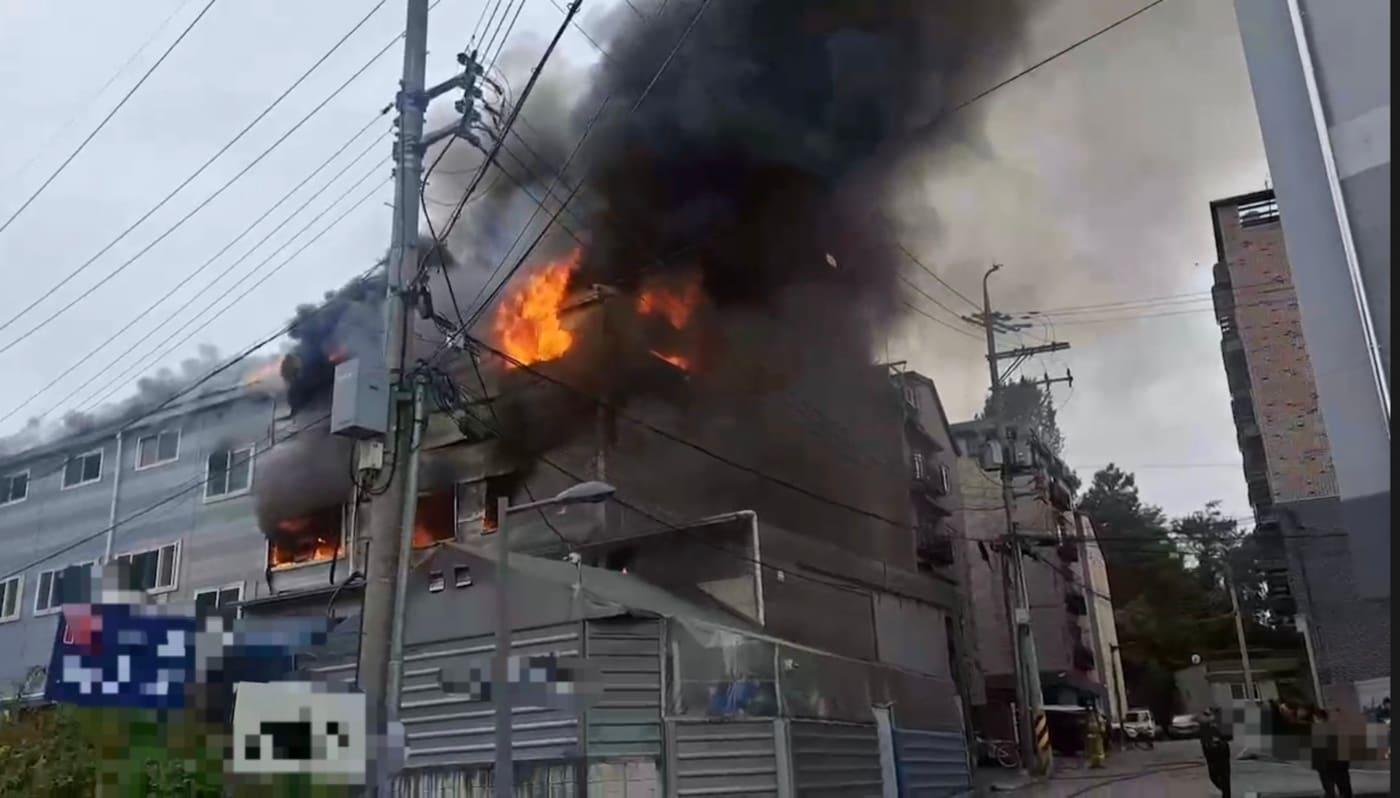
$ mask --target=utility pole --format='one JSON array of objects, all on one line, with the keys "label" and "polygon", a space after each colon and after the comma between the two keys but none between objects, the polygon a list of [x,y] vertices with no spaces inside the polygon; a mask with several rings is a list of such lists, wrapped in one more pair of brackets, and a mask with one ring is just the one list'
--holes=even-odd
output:
[{"label": "utility pole", "polygon": [[1231,571],[1227,555],[1222,558],[1224,565],[1224,578],[1230,597],[1242,667],[1245,681],[1246,700],[1254,700],[1258,698],[1255,689],[1243,622],[1236,589],[1230,571]]},{"label": "utility pole", "polygon": [[404,373],[405,328],[411,294],[407,291],[417,260],[418,217],[422,162],[421,140],[428,97],[424,91],[429,0],[407,0],[402,79],[396,100],[398,137],[395,147],[395,189],[384,313],[385,367],[390,393],[390,406],[383,460],[389,464],[388,486],[370,504],[369,535],[359,652],[359,680],[366,699],[368,731],[379,744],[371,748],[373,760],[370,776],[376,794],[387,795],[389,783],[385,757],[391,722],[398,710],[387,703],[391,693],[390,653],[401,542],[404,529],[411,534],[416,497],[406,495],[404,474],[409,470],[408,460],[416,455],[410,439],[414,428],[413,402]]},{"label": "utility pole", "polygon": [[1007,561],[1010,567],[1009,579],[1004,573],[1004,586],[1014,591],[1013,626],[1013,655],[1017,671],[1017,691],[1020,708],[1020,744],[1022,761],[1036,773],[1049,772],[1052,759],[1048,744],[1043,744],[1041,738],[1048,740],[1039,675],[1038,659],[1031,624],[1029,596],[1024,572],[1021,538],[1015,522],[1015,499],[1013,478],[1014,458],[1001,399],[1002,373],[998,364],[1002,359],[1015,358],[1007,374],[1030,356],[1067,349],[1070,345],[1058,342],[1002,352],[996,349],[995,335],[997,331],[1013,331],[1024,326],[1009,324],[1009,317],[992,311],[988,284],[990,276],[1002,267],[995,263],[985,274],[983,280],[983,308],[982,313],[963,319],[984,328],[991,389],[990,416],[1002,454],[1000,465],[1002,500],[1007,530]]}]

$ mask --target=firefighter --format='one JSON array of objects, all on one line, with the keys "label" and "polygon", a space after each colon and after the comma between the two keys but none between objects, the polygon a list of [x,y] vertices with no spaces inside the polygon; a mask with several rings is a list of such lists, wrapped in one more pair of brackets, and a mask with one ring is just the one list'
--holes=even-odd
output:
[{"label": "firefighter", "polygon": [[1103,732],[1100,720],[1100,714],[1096,711],[1090,711],[1086,728],[1086,752],[1090,769],[1103,767],[1105,756]]}]

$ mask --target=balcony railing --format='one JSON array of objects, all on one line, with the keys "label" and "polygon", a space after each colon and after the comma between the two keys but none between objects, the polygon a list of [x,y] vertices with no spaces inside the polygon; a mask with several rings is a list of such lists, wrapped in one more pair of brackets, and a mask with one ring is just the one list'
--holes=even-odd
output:
[{"label": "balcony railing", "polygon": [[945,567],[953,565],[956,560],[952,538],[934,529],[925,527],[917,530],[916,547],[916,554],[922,560],[938,566]]}]

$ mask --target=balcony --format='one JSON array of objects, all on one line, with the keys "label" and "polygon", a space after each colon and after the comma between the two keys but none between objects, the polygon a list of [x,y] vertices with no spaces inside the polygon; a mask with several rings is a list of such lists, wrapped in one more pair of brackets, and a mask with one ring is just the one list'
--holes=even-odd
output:
[{"label": "balcony", "polygon": [[1080,558],[1078,545],[1072,542],[1067,542],[1057,545],[1057,554],[1062,561],[1068,563],[1078,563]]},{"label": "balcony", "polygon": [[1077,642],[1074,647],[1072,657],[1074,669],[1086,672],[1095,670],[1095,658],[1092,651],[1081,643]]},{"label": "balcony", "polygon": [[941,567],[952,566],[955,562],[956,558],[952,539],[931,527],[921,527],[916,534],[916,555],[922,561]]},{"label": "balcony", "polygon": [[916,453],[914,459],[911,486],[913,490],[931,498],[939,498],[947,496],[951,493],[951,480],[948,468],[941,464],[933,462],[921,455]]},{"label": "balcony", "polygon": [[1085,596],[1079,593],[1067,593],[1065,599],[1066,609],[1073,615],[1082,617],[1088,615],[1088,605]]}]

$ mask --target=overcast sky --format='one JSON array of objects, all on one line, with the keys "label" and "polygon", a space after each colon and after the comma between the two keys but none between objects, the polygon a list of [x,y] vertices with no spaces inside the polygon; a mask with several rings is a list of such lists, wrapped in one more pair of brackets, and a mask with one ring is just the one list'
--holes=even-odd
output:
[{"label": "overcast sky", "polygon": [[[1170,0],[969,107],[982,138],[928,160],[903,203],[906,245],[959,291],[976,300],[982,271],[992,260],[1006,265],[993,279],[995,301],[1008,310],[1048,309],[1209,290],[1214,252],[1208,208],[1210,200],[1264,187],[1267,172],[1231,4],[1220,0]],[[253,246],[271,226],[366,148],[373,148],[300,215],[137,351],[145,352],[272,253],[277,253],[230,297],[278,267],[299,245],[380,183],[377,193],[244,299],[160,362],[173,366],[203,343],[235,352],[286,323],[290,310],[371,266],[388,241],[388,143],[371,143],[389,124],[384,117],[263,225],[188,284],[167,305],[119,337],[116,333],[136,314],[211,257],[373,117],[392,97],[401,65],[393,48],[215,201],[86,299],[0,356],[7,375],[1,415],[105,342],[105,347],[26,408],[0,424],[6,433],[42,411],[58,415],[113,382],[136,353],[80,391],[81,385]],[[0,321],[8,319],[97,252],[228,141],[376,4],[371,0],[220,0],[80,156],[0,238],[0,263],[9,279],[0,297]],[[1207,311],[1107,323],[1065,323],[1026,331],[1025,343],[1048,337],[1070,342],[1073,349],[1028,364],[1029,375],[1075,373],[1074,389],[1054,388],[1070,462],[1085,478],[1111,459],[1137,472],[1146,499],[1181,514],[1217,498],[1233,516],[1248,513],[1214,319]],[[0,222],[12,212],[137,80],[208,0],[135,0],[131,2],[0,0],[0,101],[8,123],[0,131]],[[386,3],[336,54],[204,174],[44,305],[0,332],[2,348],[121,265],[261,153],[403,28],[402,0]],[[955,422],[979,408],[987,380],[978,342],[913,314],[890,337],[887,352],[935,378]],[[1141,6],[1143,0],[1063,0],[1036,4],[1020,61],[1031,63]],[[441,0],[431,19],[429,82],[447,77],[484,0]],[[525,53],[541,50],[562,16],[551,0],[527,0],[511,39]],[[597,58],[589,42],[571,30],[549,70],[582,73]],[[922,289],[961,313],[961,300],[917,270],[909,272]],[[375,173],[298,239],[292,235],[364,175]],[[607,4],[585,2],[582,27],[596,31]],[[945,319],[948,314],[912,293],[909,300]]]}]

